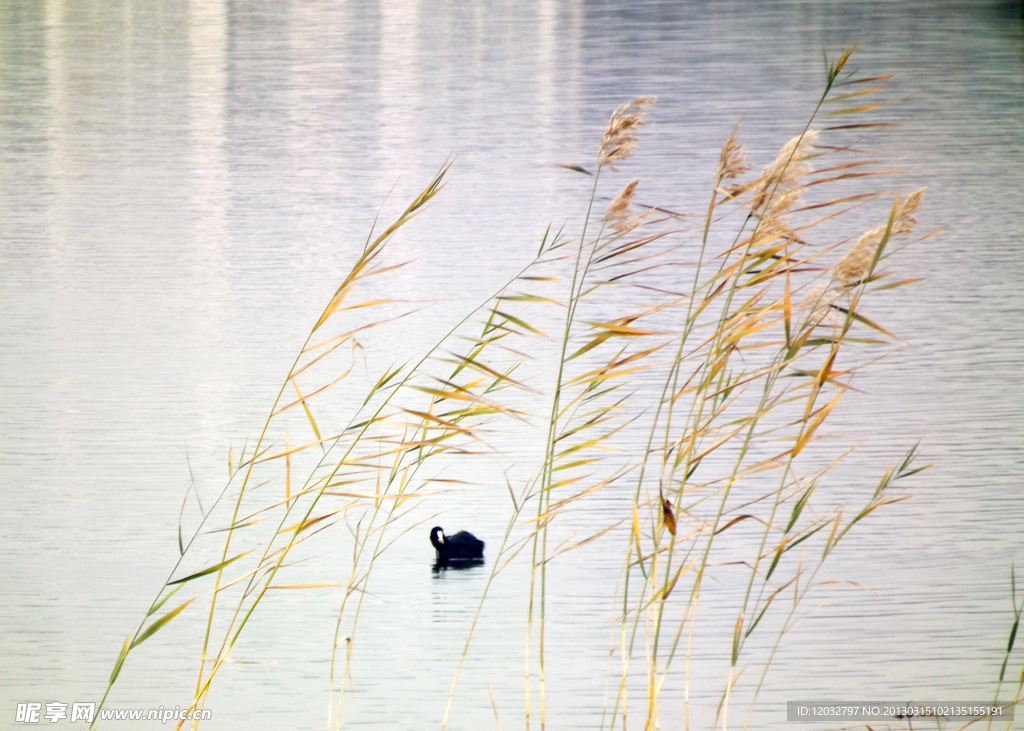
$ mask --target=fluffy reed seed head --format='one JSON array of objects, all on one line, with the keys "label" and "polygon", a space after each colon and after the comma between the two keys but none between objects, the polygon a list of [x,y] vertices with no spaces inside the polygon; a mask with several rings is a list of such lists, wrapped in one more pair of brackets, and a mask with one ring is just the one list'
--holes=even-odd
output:
[{"label": "fluffy reed seed head", "polygon": [[778,246],[781,242],[780,240],[792,241],[794,237],[784,220],[780,217],[770,216],[766,216],[758,225],[754,241],[755,246],[759,247],[764,246]]},{"label": "fluffy reed seed head", "polygon": [[773,191],[775,196],[797,188],[797,180],[813,171],[812,166],[806,161],[811,155],[819,133],[817,130],[809,130],[801,136],[796,137],[789,141],[781,150],[774,161],[764,168],[753,203],[754,210],[763,206]]},{"label": "fluffy reed seed head", "polygon": [[818,283],[807,292],[797,305],[797,311],[802,313],[802,318],[806,320],[808,327],[812,328],[821,325],[836,326],[838,322],[837,314],[832,304],[842,295],[842,291],[833,287],[833,281],[826,282],[822,281]]},{"label": "fluffy reed seed head", "polygon": [[719,184],[723,181],[735,178],[752,169],[746,163],[747,157],[742,154],[742,148],[738,140],[738,124],[727,140],[720,154],[720,165],[718,173]]},{"label": "fluffy reed seed head", "polygon": [[614,231],[624,233],[636,228],[643,221],[643,216],[639,216],[630,208],[635,196],[635,191],[639,181],[634,179],[619,191],[606,210],[605,219]]},{"label": "fluffy reed seed head", "polygon": [[923,198],[926,188],[922,188],[909,195],[900,207],[897,213],[894,223],[892,235],[908,235],[912,233],[918,221],[914,216]]},{"label": "fluffy reed seed head", "polygon": [[804,188],[800,186],[784,189],[780,187],[771,198],[762,214],[757,229],[755,241],[759,245],[777,246],[781,238],[790,243],[802,243],[789,228],[790,211],[799,203]]},{"label": "fluffy reed seed head", "polygon": [[864,233],[847,253],[843,256],[833,272],[835,280],[846,286],[852,286],[862,281],[867,276],[875,257],[876,252],[887,228],[883,226],[874,228]]},{"label": "fluffy reed seed head", "polygon": [[646,110],[656,102],[657,96],[641,96],[617,108],[611,116],[599,148],[598,159],[601,166],[615,162],[620,162],[627,159],[632,155],[636,145],[637,135],[646,114]]},{"label": "fluffy reed seed head", "polygon": [[[834,279],[846,286],[853,286],[867,277],[872,263],[886,230],[885,225],[871,229],[863,234],[852,248],[842,258],[833,272]],[[922,188],[910,194],[897,211],[890,236],[903,236],[911,234],[917,222],[914,214],[920,205],[926,189]]]},{"label": "fluffy reed seed head", "polygon": [[785,190],[777,191],[769,203],[766,218],[775,218],[780,217],[786,214],[800,202],[802,195],[802,187],[798,187]]}]

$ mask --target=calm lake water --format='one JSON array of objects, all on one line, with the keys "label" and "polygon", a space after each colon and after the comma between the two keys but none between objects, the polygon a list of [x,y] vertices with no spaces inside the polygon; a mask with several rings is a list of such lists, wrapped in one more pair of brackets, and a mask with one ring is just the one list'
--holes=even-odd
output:
[{"label": "calm lake water", "polygon": [[[755,712],[752,728],[782,728],[786,700],[841,699],[966,701],[991,699],[1012,619],[1010,566],[1024,567],[1024,244],[1024,30],[1020,3],[954,2],[424,2],[304,2],[5,0],[0,6],[0,530],[0,724],[11,725],[18,702],[99,701],[124,634],[134,629],[177,558],[178,512],[190,481],[208,503],[223,488],[228,453],[254,437],[302,338],[354,259],[386,194],[405,202],[454,156],[446,190],[395,244],[398,296],[428,308],[395,338],[370,340],[367,373],[420,352],[531,257],[549,221],[577,220],[587,181],[550,163],[589,164],[610,110],[638,94],[659,95],[638,155],[623,172],[642,179],[644,197],[674,210],[702,213],[722,142],[740,117],[751,162],[763,166],[802,126],[821,88],[821,50],[864,41],[853,63],[865,75],[895,74],[893,104],[875,118],[900,125],[870,140],[870,148],[896,161],[903,190],[929,185],[921,226],[947,230],[900,254],[901,272],[924,281],[889,295],[880,314],[901,340],[894,354],[863,375],[838,416],[842,431],[864,445],[843,479],[862,488],[920,439],[924,460],[939,463],[906,488],[915,496],[862,525],[829,571],[850,582],[820,595],[821,606],[787,638]],[[396,729],[440,727],[451,679],[488,570],[433,573],[426,524],[395,544],[375,575],[356,637],[346,726]],[[339,596],[328,589],[279,593],[264,605],[209,696],[216,729],[318,729],[327,726],[328,665]],[[600,728],[607,690],[619,549],[599,542],[552,565],[548,674],[548,728]],[[524,569],[513,567],[494,585],[460,681],[450,729],[523,727]],[[205,613],[198,602],[131,656],[107,705],[117,708],[171,707],[191,701]],[[497,547],[509,501],[499,478],[486,488],[442,495],[423,513],[450,529],[469,528]],[[732,633],[709,610],[708,636],[694,651],[693,728],[710,728]],[[671,676],[663,700],[662,729],[683,729],[682,691]],[[337,551],[314,551],[318,565],[340,582],[347,567],[340,524]]]}]

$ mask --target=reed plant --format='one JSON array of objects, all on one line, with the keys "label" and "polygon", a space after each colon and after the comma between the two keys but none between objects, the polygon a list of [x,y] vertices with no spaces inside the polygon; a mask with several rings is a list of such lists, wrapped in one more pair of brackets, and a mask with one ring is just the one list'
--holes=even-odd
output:
[{"label": "reed plant", "polygon": [[[330,587],[340,590],[330,662],[328,727],[342,727],[360,621],[375,570],[391,546],[431,519],[435,497],[457,482],[444,471],[452,463],[492,458],[502,437],[526,432],[536,448],[527,477],[507,481],[508,515],[500,541],[489,540],[488,577],[452,680],[441,728],[447,726],[461,670],[494,579],[515,561],[528,565],[523,699],[525,727],[547,728],[546,634],[550,625],[549,570],[560,555],[600,541],[621,553],[621,578],[613,608],[615,667],[601,728],[689,728],[694,638],[714,570],[740,575],[714,727],[748,726],[776,651],[820,585],[819,570],[858,524],[883,507],[906,499],[897,484],[919,471],[916,448],[880,474],[861,502],[843,502],[823,486],[854,446],[827,436],[826,424],[862,369],[895,337],[866,314],[866,302],[916,280],[899,277],[890,257],[913,238],[923,189],[905,194],[876,185],[895,172],[859,150],[859,141],[882,124],[858,119],[881,105],[868,99],[886,88],[888,77],[861,78],[846,71],[853,47],[826,63],[824,90],[806,119],[759,174],[752,174],[735,128],[725,141],[704,214],[687,216],[639,199],[640,181],[621,183],[603,211],[597,209],[602,192],[634,152],[656,99],[642,96],[613,111],[592,166],[569,166],[587,177],[590,190],[578,230],[548,227],[534,256],[415,361],[389,368],[361,384],[355,366],[369,332],[403,326],[407,304],[378,296],[372,283],[401,267],[385,257],[390,241],[442,191],[448,163],[391,223],[372,232],[298,351],[255,441],[228,459],[228,483],[187,541],[179,529],[180,558],[136,629],[125,639],[109,679],[108,692],[133,651],[196,601],[206,616],[192,704],[200,709],[268,592]],[[289,580],[298,564],[316,555],[314,539],[328,531],[349,531],[351,553],[337,582]],[[583,535],[573,532],[572,519],[597,505],[616,505],[617,518]],[[663,718],[659,700],[671,680],[686,700],[682,718]],[[754,633],[768,634],[760,652],[749,652]],[[741,677],[746,679],[745,703],[735,701]],[[293,445],[290,434],[304,432],[310,436]],[[324,415],[346,413],[341,423]]]}]

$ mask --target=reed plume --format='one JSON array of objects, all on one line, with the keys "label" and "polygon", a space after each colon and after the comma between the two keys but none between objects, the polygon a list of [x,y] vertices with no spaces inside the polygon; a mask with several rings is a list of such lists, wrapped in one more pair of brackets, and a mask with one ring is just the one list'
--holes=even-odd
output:
[{"label": "reed plume", "polygon": [[[833,271],[834,279],[843,285],[849,287],[860,283],[870,274],[888,226],[878,226],[864,233],[842,258]],[[902,204],[898,206],[889,236],[906,236],[912,233],[917,223],[914,215],[923,199],[926,188],[922,188],[910,194]]]},{"label": "reed plume", "polygon": [[737,125],[728,138],[720,154],[720,163],[717,177],[719,182],[736,178],[750,170],[751,166],[746,164],[747,158],[743,153],[738,138],[739,125]]},{"label": "reed plume", "polygon": [[642,222],[643,217],[635,212],[631,206],[634,199],[638,180],[634,179],[620,190],[608,207],[604,219],[615,232],[625,233],[637,227]]},{"label": "reed plume", "polygon": [[836,280],[845,286],[852,286],[858,284],[866,277],[875,258],[876,253],[886,231],[886,226],[879,226],[871,229],[860,236],[855,244],[842,258],[834,270],[834,276]]},{"label": "reed plume", "polygon": [[923,199],[926,188],[922,188],[911,193],[900,207],[893,228],[893,236],[899,236],[908,235],[912,233],[918,222],[914,215]]},{"label": "reed plume", "polygon": [[601,167],[612,163],[625,161],[632,155],[635,149],[639,129],[643,125],[647,110],[658,100],[656,96],[640,96],[616,109],[611,116],[599,146],[598,161]]},{"label": "reed plume", "polygon": [[752,205],[753,210],[761,209],[772,197],[797,189],[797,181],[814,170],[808,162],[819,134],[817,130],[807,130],[804,134],[794,137],[782,148],[777,156],[762,172]]}]

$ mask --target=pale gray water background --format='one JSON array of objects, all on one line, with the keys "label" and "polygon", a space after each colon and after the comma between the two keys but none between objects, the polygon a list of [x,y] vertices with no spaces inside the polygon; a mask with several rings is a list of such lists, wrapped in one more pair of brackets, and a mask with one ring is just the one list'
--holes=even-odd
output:
[{"label": "pale gray water background", "polygon": [[[0,7],[0,527],[0,725],[13,725],[16,702],[98,700],[123,637],[135,625],[175,560],[177,515],[191,469],[207,500],[222,486],[228,447],[253,437],[296,348],[358,249],[383,197],[397,180],[396,201],[406,201],[451,154],[458,156],[444,193],[399,243],[395,260],[416,259],[399,278],[405,299],[439,303],[374,362],[398,361],[421,349],[531,256],[548,221],[577,217],[586,182],[549,162],[589,163],[609,110],[638,93],[660,95],[639,155],[622,173],[641,176],[643,197],[678,210],[702,212],[721,143],[738,117],[745,117],[744,142],[759,166],[799,129],[821,86],[821,47],[865,41],[854,62],[868,74],[898,74],[896,92],[909,98],[879,116],[903,126],[872,143],[905,166],[904,187],[930,186],[922,225],[950,230],[902,254],[901,269],[924,282],[892,293],[876,311],[905,343],[857,385],[866,393],[843,403],[842,425],[866,441],[849,481],[862,487],[919,439],[933,468],[911,485],[916,497],[865,524],[832,569],[871,590],[840,589],[788,638],[753,725],[781,728],[786,699],[978,700],[990,697],[1011,621],[1009,566],[1023,566],[1024,250],[1024,34],[1019,3],[505,3],[93,2],[5,0]],[[456,659],[485,575],[481,570],[433,576],[425,530],[393,548],[362,626],[346,717],[352,727],[428,728],[439,724]],[[274,597],[235,654],[245,663],[225,670],[209,701],[216,729],[322,728],[335,601],[308,593]],[[558,565],[549,648],[549,727],[565,729],[599,727],[618,554],[598,544]],[[523,590],[514,571],[494,589],[461,683],[451,729],[495,728],[487,687],[491,686],[504,729],[522,727]],[[196,605],[130,658],[109,705],[136,709],[188,703],[203,612]],[[499,483],[444,499],[442,525],[469,528],[496,546],[507,500]],[[711,676],[726,662],[728,628],[721,641],[697,648]],[[717,676],[697,689],[696,728],[706,727]],[[666,689],[662,728],[680,728],[679,687]]]}]

